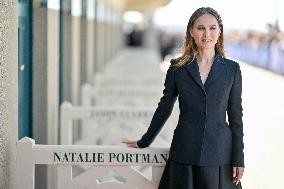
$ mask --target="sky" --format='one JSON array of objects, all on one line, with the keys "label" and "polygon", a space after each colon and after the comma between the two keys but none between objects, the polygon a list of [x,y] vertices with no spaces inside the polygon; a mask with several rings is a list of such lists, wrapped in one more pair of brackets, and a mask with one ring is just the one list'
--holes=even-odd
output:
[{"label": "sky", "polygon": [[280,27],[283,32],[284,28],[284,0],[218,0],[172,0],[168,5],[162,8],[159,8],[155,14],[154,21],[157,25],[164,26],[175,26],[185,28],[187,24],[189,18],[193,11],[200,7],[205,6],[209,6],[213,8],[220,14],[223,21],[224,30],[248,30],[267,31],[266,23],[275,23],[276,18],[278,18]]}]

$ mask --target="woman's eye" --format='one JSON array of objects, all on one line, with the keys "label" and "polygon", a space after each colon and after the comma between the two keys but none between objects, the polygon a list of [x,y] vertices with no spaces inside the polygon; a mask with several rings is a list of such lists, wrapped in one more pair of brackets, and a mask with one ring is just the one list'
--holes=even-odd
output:
[{"label": "woman's eye", "polygon": [[204,30],[206,28],[199,27],[201,28],[196,28],[199,30]]},{"label": "woman's eye", "polygon": [[215,30],[217,28],[213,27],[215,28],[211,28],[211,30]]}]

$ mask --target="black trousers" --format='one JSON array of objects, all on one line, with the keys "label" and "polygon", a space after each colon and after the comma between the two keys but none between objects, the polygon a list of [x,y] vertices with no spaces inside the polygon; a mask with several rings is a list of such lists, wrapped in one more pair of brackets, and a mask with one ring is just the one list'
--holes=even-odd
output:
[{"label": "black trousers", "polygon": [[200,166],[177,163],[169,159],[166,164],[161,180],[160,179],[159,189],[242,189],[241,184],[236,185],[231,181],[233,181],[232,168],[230,165],[214,166]]}]

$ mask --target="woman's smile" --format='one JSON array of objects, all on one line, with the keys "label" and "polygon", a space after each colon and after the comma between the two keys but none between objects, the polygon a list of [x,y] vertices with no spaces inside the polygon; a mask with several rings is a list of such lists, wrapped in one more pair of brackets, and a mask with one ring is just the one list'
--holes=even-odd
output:
[{"label": "woman's smile", "polygon": [[208,39],[203,39],[202,42],[207,43],[212,42],[212,40]]}]

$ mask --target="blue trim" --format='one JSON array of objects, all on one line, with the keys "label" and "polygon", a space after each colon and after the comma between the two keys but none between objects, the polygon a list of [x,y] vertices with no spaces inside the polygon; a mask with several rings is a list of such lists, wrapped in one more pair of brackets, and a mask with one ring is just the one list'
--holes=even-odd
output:
[{"label": "blue trim", "polygon": [[18,27],[19,33],[18,32],[19,43],[18,54],[19,54],[18,58],[19,70],[18,68],[19,97],[19,105],[18,109],[19,117],[18,121],[19,131],[18,135],[20,139],[25,136],[32,137],[32,50],[33,52],[32,45],[33,42],[32,37],[32,0],[19,0],[19,29]]},{"label": "blue trim", "polygon": [[63,1],[60,1],[60,6],[59,29],[59,106],[58,106],[60,109],[60,106],[64,99],[63,98],[63,49],[64,39],[63,35],[64,31],[64,14],[63,5]]}]

